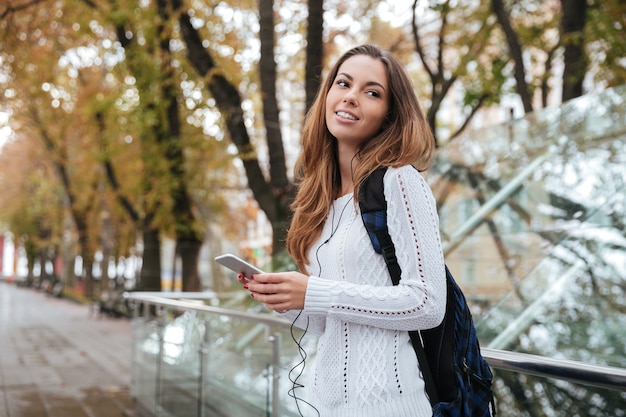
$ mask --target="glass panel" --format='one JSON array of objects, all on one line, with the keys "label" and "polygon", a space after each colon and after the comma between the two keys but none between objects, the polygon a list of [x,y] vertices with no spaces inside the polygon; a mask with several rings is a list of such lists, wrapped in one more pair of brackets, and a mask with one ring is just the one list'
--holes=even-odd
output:
[{"label": "glass panel", "polygon": [[[246,320],[194,311],[187,311],[181,314],[166,313],[165,326],[157,325],[164,319],[153,320],[133,319],[133,337],[135,341],[134,368],[136,377],[133,384],[136,398],[141,407],[158,416],[224,416],[239,415],[264,417],[270,415],[272,410],[273,352],[272,339],[280,339],[278,379],[278,409],[281,416],[299,416],[294,399],[290,397],[293,387],[290,377],[295,378],[298,374],[297,369],[302,360],[297,344],[293,342],[290,330],[285,328],[275,329],[251,320]],[[315,351],[314,339],[308,338],[301,345],[309,355]],[[298,340],[302,333],[296,332],[293,336]],[[197,412],[200,406],[202,413]]]},{"label": "glass panel", "polygon": [[158,336],[159,332],[155,321],[148,321],[142,318],[135,318],[132,322],[133,360],[132,368],[133,370],[133,396],[138,399],[143,408],[150,410],[156,410],[160,364],[159,366]]},{"label": "glass panel", "polygon": [[159,329],[161,342],[160,358],[159,390],[157,398],[159,402],[161,410],[177,417],[197,417],[200,398],[200,358],[204,328],[203,326],[199,326],[196,320],[197,314],[194,310],[181,313],[165,311],[162,321],[166,323]]},{"label": "glass panel", "polygon": [[428,178],[440,204],[440,221],[447,262],[472,305],[482,346],[621,367],[626,367],[626,333],[622,330],[626,316],[626,85],[597,95],[581,97],[560,107],[538,111],[523,119],[477,131],[468,132],[444,148]]},{"label": "glass panel", "polygon": [[626,393],[622,392],[593,387],[588,387],[563,381],[559,381],[535,376],[500,370],[495,370],[494,375],[494,391],[497,399],[496,408],[498,416],[517,417],[585,416],[585,417],[626,416],[624,405],[626,401]]}]

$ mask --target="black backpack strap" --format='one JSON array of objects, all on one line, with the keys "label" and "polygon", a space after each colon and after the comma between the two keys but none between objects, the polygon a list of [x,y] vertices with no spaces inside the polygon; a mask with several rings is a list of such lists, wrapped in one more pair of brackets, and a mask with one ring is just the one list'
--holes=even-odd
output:
[{"label": "black backpack strap", "polygon": [[359,203],[364,224],[371,240],[374,248],[377,253],[382,254],[390,273],[394,285],[398,284],[401,274],[401,269],[397,261],[395,253],[395,248],[388,231],[387,222],[387,205],[383,191],[384,187],[383,181],[387,167],[381,167],[374,171],[363,183],[359,191]]},{"label": "black backpack strap", "polygon": [[[388,167],[381,167],[376,170],[364,181],[359,190],[359,203],[364,224],[376,253],[382,254],[394,285],[398,285],[401,277],[401,270],[395,252],[395,248],[387,227],[387,205],[384,194],[384,176]],[[426,387],[426,391],[433,406],[439,402],[436,386],[421,339],[420,331],[409,331],[410,338],[418,359]]]},{"label": "black backpack strap", "polygon": [[420,368],[425,384],[426,391],[429,397],[430,402],[433,407],[439,402],[439,396],[436,388],[436,384],[432,375],[426,354],[424,349],[419,331],[409,331],[409,335],[419,363],[420,364]]}]

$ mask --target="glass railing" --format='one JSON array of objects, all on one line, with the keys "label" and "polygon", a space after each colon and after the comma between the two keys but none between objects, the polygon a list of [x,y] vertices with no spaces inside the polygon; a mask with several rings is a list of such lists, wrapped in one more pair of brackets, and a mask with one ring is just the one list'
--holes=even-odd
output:
[{"label": "glass railing", "polygon": [[291,328],[291,324],[276,315],[260,310],[259,306],[249,308],[247,312],[240,311],[245,302],[239,301],[237,311],[231,305],[239,300],[235,297],[209,296],[205,293],[185,294],[186,299],[169,299],[158,293],[136,293],[129,295],[134,311],[132,326],[133,344],[132,395],[140,409],[147,415],[180,417],[219,416],[298,416],[297,407],[307,407],[303,402],[296,403],[295,399],[299,394],[297,387],[300,368],[306,359],[304,352],[314,354],[315,348],[311,339],[302,340],[299,345],[293,341],[302,338],[302,332]]},{"label": "glass railing", "polygon": [[[315,354],[316,337],[298,332],[292,334],[290,323],[265,310],[243,312],[222,307],[229,304],[222,298],[204,293],[185,294],[186,300],[165,298],[161,293],[132,293],[131,298],[135,310],[132,324],[133,344],[132,395],[143,415],[170,417],[239,416],[289,417],[315,415],[306,402],[306,396],[298,386],[306,383],[306,364]],[[484,348],[484,354],[496,374],[495,386],[507,386],[496,403],[499,415],[562,415],[558,414],[528,414],[528,401],[540,408],[546,401],[545,394],[538,393],[536,398],[529,399],[527,393],[520,396],[519,384],[511,383],[521,376],[525,380],[544,385],[556,380],[560,390],[576,394],[572,401],[582,394],[590,392],[606,401],[597,406],[604,410],[613,402],[612,408],[622,404],[626,393],[626,369],[594,365],[581,362],[549,359],[544,357]],[[588,407],[587,403],[576,401],[576,407]],[[581,413],[576,415],[606,415]]]}]

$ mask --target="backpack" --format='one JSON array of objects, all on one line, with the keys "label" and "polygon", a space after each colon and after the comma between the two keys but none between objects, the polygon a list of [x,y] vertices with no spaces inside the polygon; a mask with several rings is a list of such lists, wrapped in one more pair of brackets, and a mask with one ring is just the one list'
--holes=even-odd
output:
[{"label": "backpack", "polygon": [[[493,376],[488,364],[482,356],[471,314],[464,295],[446,266],[447,299],[445,317],[438,327],[428,330],[408,332],[417,355],[426,386],[426,390],[433,408],[433,417],[487,417],[496,415],[494,398],[491,386]],[[375,251],[383,255],[394,285],[398,285],[402,273],[395,254],[395,249],[387,228],[387,205],[385,200],[383,179],[387,167],[376,169],[365,181],[359,191],[359,202],[362,218]]]}]

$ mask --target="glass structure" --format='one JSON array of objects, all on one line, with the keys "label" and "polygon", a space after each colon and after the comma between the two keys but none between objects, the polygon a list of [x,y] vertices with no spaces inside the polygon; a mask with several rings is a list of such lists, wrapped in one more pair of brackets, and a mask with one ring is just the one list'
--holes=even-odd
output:
[{"label": "glass structure", "polygon": [[[431,184],[440,204],[440,218],[447,263],[472,303],[477,329],[483,347],[535,354],[555,358],[626,368],[626,150],[626,86],[573,100],[558,108],[545,109],[509,123],[467,133],[443,149],[430,176]],[[503,415],[543,416],[555,415],[616,416],[625,415],[626,398],[623,391],[612,393],[580,388],[571,384],[542,381],[520,374],[498,373],[500,398],[508,398],[521,411],[514,413],[508,408]]]}]

